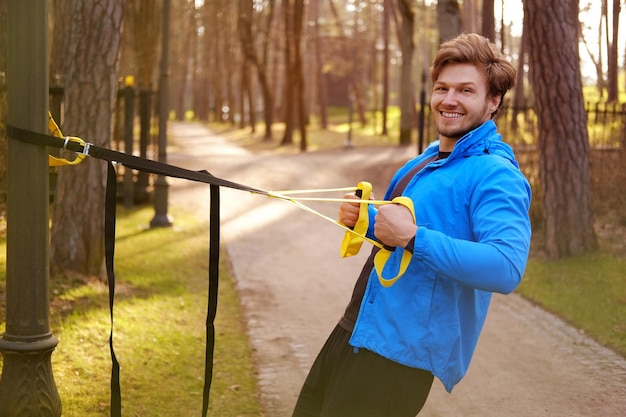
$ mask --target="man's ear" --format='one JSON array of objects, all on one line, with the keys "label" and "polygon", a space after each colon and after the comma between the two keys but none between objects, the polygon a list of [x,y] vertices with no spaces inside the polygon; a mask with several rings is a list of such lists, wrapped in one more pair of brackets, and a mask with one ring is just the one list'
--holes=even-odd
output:
[{"label": "man's ear", "polygon": [[498,94],[493,96],[490,99],[490,113],[492,118],[494,117],[498,110],[500,106],[502,99],[502,94]]},{"label": "man's ear", "polygon": [[502,96],[501,94],[497,94],[491,98],[492,112],[492,113],[498,110],[500,106],[502,100]]}]

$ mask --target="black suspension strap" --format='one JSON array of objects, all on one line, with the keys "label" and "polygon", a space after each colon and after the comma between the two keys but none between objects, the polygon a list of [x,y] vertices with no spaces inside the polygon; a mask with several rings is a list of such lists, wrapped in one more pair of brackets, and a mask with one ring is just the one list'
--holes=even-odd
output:
[{"label": "black suspension strap", "polygon": [[110,325],[110,329],[109,344],[112,364],[111,375],[111,394],[110,405],[111,417],[121,417],[121,399],[120,376],[120,366],[115,354],[113,343],[114,304],[115,284],[114,261],[116,220],[116,210],[117,178],[115,169],[112,163],[108,161],[107,166],[107,182],[105,198],[105,225],[104,229],[105,237],[105,258],[107,277],[109,289]]},{"label": "black suspension strap", "polygon": [[137,157],[86,143],[81,143],[19,128],[8,125],[7,130],[8,137],[35,145],[61,148],[107,161],[107,182],[105,204],[105,258],[109,291],[109,300],[111,327],[109,341],[112,362],[111,379],[111,417],[121,417],[120,366],[114,351],[113,334],[115,279],[114,267],[117,179],[114,162],[123,165],[128,168],[154,174],[206,183],[210,185],[210,223],[208,303],[206,323],[205,375],[203,394],[203,404],[202,417],[207,416],[213,372],[213,360],[215,340],[215,329],[214,324],[217,308],[219,280],[220,228],[220,187],[222,186],[258,194],[269,195],[267,191],[218,178],[206,171],[194,171],[159,162]]},{"label": "black suspension strap", "polygon": [[218,292],[219,282],[218,278],[219,274],[220,240],[220,190],[219,186],[211,184],[210,187],[210,229],[209,252],[209,274],[208,297],[206,328],[205,375],[204,382],[202,417],[207,416],[210,393],[210,387],[212,383],[213,369],[213,361],[215,341],[215,330],[214,323],[217,311]]}]

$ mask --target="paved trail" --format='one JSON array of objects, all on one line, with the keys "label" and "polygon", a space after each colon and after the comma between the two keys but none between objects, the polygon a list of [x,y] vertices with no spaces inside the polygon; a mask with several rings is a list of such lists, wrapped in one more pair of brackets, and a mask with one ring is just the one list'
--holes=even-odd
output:
[{"label": "paved trail", "polygon": [[[222,207],[223,246],[230,258],[245,313],[258,371],[265,415],[269,417],[288,417],[307,372],[319,349],[342,313],[369,247],[364,247],[359,256],[342,260],[337,253],[344,232],[332,224],[283,202],[223,188]],[[607,417],[626,416],[626,360],[588,338],[582,333],[516,295],[495,295],[485,328],[467,376],[449,395],[436,380],[431,395],[420,417]],[[410,157],[412,150],[394,148],[340,150],[293,155],[253,155],[213,135],[201,125],[173,123],[169,135],[186,148],[171,147],[167,162],[193,169],[206,169],[216,176],[260,188],[274,190],[350,186],[361,180],[371,181],[378,196],[383,193],[393,167]],[[207,210],[208,188],[179,180],[171,180],[170,197],[172,204],[199,205],[198,209]],[[337,210],[336,203],[319,203],[311,206],[334,218]],[[392,167],[370,170],[371,178],[359,178],[364,171],[351,169],[355,164]]]}]

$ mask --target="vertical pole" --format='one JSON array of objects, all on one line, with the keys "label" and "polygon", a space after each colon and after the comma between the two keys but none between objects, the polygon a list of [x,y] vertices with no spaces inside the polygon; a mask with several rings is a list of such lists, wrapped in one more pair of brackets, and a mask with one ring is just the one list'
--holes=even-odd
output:
[{"label": "vertical pole", "polygon": [[[125,153],[131,155],[133,154],[133,137],[135,106],[135,92],[133,87],[134,79],[132,76],[127,76],[125,79],[124,100],[124,133]],[[134,200],[134,177],[133,170],[127,167],[124,167],[123,194],[123,199],[124,207],[129,208],[133,206]]]},{"label": "vertical pole", "polygon": [[[0,379],[0,415],[4,417],[38,416],[61,416],[61,403],[52,372],[51,355],[59,341],[50,333],[49,317],[48,176],[47,151],[45,147],[28,144],[9,137],[7,165],[7,252],[6,275],[6,331],[0,339],[0,351],[3,356],[3,367]],[[7,120],[9,125],[41,132],[47,132],[48,83],[47,30],[31,30],[35,27],[47,28],[47,0],[26,1],[20,0],[9,0],[8,6],[7,91],[8,103]]]},{"label": "vertical pole", "polygon": [[[139,154],[141,158],[147,158],[147,151],[149,140],[150,120],[151,114],[150,110],[151,100],[151,86],[147,89],[141,89],[139,93],[139,109],[140,127],[139,150]],[[145,203],[148,199],[149,174],[140,170],[137,174],[137,181],[135,185],[135,202],[140,204]]]},{"label": "vertical pole", "polygon": [[[161,72],[159,85],[160,101],[159,121],[158,160],[163,163],[167,163],[167,141],[168,101],[168,62],[169,24],[170,0],[163,0],[162,50],[161,63]],[[167,227],[172,226],[172,222],[168,214],[168,184],[165,176],[159,175],[155,183],[155,215],[150,223],[150,227]]]},{"label": "vertical pole", "polygon": [[418,133],[417,150],[417,154],[419,154],[423,151],[424,147],[425,123],[426,101],[426,72],[427,71],[423,70],[421,79],[420,102],[420,110],[418,120]]}]

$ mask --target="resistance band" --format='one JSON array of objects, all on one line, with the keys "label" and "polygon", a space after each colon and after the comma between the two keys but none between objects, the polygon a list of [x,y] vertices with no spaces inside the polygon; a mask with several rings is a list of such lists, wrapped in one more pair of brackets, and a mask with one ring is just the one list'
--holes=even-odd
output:
[{"label": "resistance band", "polygon": [[[111,390],[111,417],[121,417],[120,367],[114,351],[113,338],[113,315],[115,286],[114,259],[117,181],[114,163],[120,164],[128,168],[148,173],[210,184],[210,198],[209,297],[206,326],[205,380],[203,394],[203,417],[207,415],[212,378],[215,335],[214,322],[217,310],[217,296],[219,281],[219,244],[220,236],[219,187],[225,187],[280,199],[338,225],[346,230],[341,247],[341,257],[352,256],[358,253],[362,244],[366,240],[381,249],[375,259],[375,263],[379,280],[383,286],[388,287],[403,275],[411,259],[411,254],[405,249],[397,275],[391,278],[383,277],[384,266],[394,249],[383,245],[379,242],[365,236],[368,226],[368,204],[401,204],[406,206],[415,218],[412,201],[405,197],[397,197],[391,201],[377,200],[370,200],[371,184],[362,182],[356,187],[320,190],[290,190],[279,192],[268,191],[218,178],[206,171],[194,171],[100,147],[86,142],[76,137],[64,136],[50,114],[48,123],[52,136],[7,125],[7,136],[30,144],[65,149],[76,153],[77,157],[72,162],[66,159],[49,156],[50,166],[77,165],[88,155],[108,162],[105,210],[105,251],[107,275],[109,286],[109,297],[111,328],[109,342],[112,361]],[[354,228],[350,228],[306,206],[301,201],[361,202],[361,206],[358,221]],[[332,198],[290,197],[288,195],[328,191],[355,191],[362,200]]]},{"label": "resistance band", "polygon": [[[396,197],[390,201],[386,200],[369,200],[373,186],[367,182],[360,182],[356,187],[315,190],[292,190],[276,192],[268,191],[269,196],[283,199],[301,208],[338,225],[346,230],[340,249],[340,256],[345,257],[354,256],[359,252],[363,242],[367,241],[380,249],[374,259],[375,268],[379,282],[385,287],[390,287],[405,273],[412,258],[412,253],[408,250],[404,249],[397,272],[393,277],[384,277],[384,268],[392,253],[396,248],[381,244],[378,240],[371,239],[366,236],[369,225],[368,205],[399,204],[405,206],[410,212],[415,224],[416,220],[413,203],[410,198],[403,196]],[[360,203],[359,214],[355,227],[350,228],[304,205],[299,201],[322,201]],[[337,198],[287,197],[289,195],[302,193],[325,192],[329,191],[354,191],[361,200]]]}]

